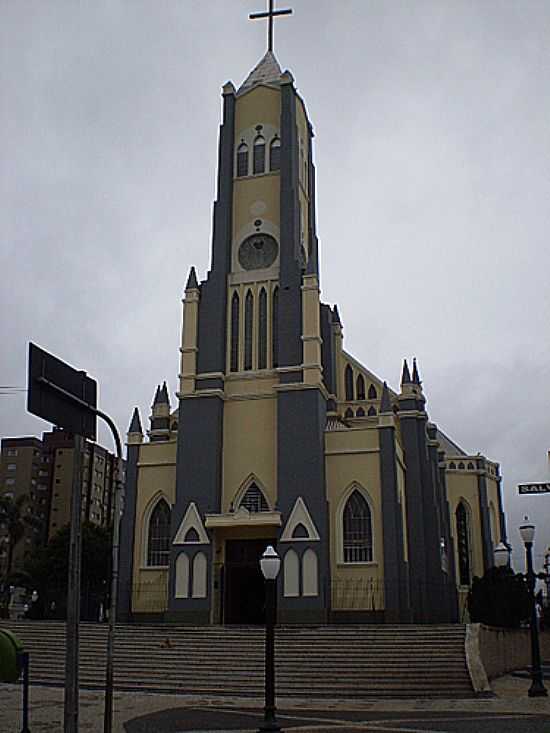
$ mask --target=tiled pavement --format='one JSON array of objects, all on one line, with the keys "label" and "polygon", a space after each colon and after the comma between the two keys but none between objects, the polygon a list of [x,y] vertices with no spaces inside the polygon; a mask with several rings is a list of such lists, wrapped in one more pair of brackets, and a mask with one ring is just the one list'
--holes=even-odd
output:
[{"label": "tiled pavement", "polygon": [[[327,700],[323,702],[292,699],[278,699],[279,721],[283,728],[305,731],[348,733],[360,731],[374,731],[402,733],[535,733],[550,733],[550,698],[528,699],[529,680],[507,676],[492,683],[497,697],[491,699],[443,700],[439,699],[399,700]],[[115,697],[115,721],[113,733],[188,733],[256,731],[261,718],[261,700],[177,696],[137,693],[117,693]],[[34,733],[55,733],[62,730],[63,710],[63,689],[34,686],[31,690],[31,713],[30,730]],[[0,689],[0,733],[20,733],[20,686],[2,685]],[[85,733],[103,733],[103,697],[100,693],[83,690],[80,694],[80,732]]]}]

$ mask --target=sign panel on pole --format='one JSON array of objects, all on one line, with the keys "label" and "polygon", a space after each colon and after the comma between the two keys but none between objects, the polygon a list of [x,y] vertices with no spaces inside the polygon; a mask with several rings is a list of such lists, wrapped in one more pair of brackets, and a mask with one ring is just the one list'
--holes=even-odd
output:
[{"label": "sign panel on pole", "polygon": [[30,342],[29,348],[28,383],[28,399],[27,408],[29,412],[71,432],[95,441],[97,417],[94,411],[97,405],[97,382],[87,376],[86,372],[77,370]]},{"label": "sign panel on pole", "polygon": [[539,494],[550,493],[550,482],[535,482],[533,483],[526,483],[518,484],[519,495],[534,495]]}]

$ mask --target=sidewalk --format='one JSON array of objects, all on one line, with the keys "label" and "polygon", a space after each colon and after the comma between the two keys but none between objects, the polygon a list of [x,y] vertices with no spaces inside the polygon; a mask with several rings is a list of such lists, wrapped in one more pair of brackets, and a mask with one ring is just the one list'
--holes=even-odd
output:
[{"label": "sidewalk", "polygon": [[[436,733],[455,730],[466,731],[550,731],[550,698],[530,698],[526,695],[531,681],[509,675],[492,682],[496,697],[488,699],[359,700],[327,700],[277,699],[279,721],[283,728],[296,728],[322,731],[354,729],[388,731],[431,731],[435,725]],[[173,733],[180,731],[255,731],[261,718],[262,700],[215,697],[163,695],[133,692],[116,694],[113,733]],[[31,689],[30,730],[34,733],[63,731],[63,689],[36,686]],[[3,684],[0,688],[0,732],[5,733],[20,733],[21,687]],[[95,691],[80,691],[80,732],[85,733],[103,733],[103,694]],[[524,715],[537,717],[521,719]]]}]

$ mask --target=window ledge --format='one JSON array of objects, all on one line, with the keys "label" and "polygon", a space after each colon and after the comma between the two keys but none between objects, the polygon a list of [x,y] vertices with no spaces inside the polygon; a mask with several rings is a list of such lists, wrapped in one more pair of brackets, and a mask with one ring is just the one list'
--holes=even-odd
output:
[{"label": "window ledge", "polygon": [[346,567],[369,566],[378,566],[379,563],[376,561],[366,561],[352,562],[338,561],[337,564],[338,567]]},{"label": "window ledge", "polygon": [[145,571],[169,570],[169,565],[157,566],[151,566],[143,565],[138,569]]}]

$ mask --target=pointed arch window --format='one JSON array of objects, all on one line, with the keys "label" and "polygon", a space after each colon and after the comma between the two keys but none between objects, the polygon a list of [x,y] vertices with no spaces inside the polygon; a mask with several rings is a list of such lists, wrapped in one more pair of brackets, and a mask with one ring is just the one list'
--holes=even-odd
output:
[{"label": "pointed arch window", "polygon": [[376,416],[377,412],[375,407],[371,406],[368,410],[368,416],[371,417]]},{"label": "pointed arch window", "polygon": [[363,375],[359,374],[357,378],[356,386],[357,390],[357,399],[360,400],[365,400],[365,384],[364,380]]},{"label": "pointed arch window", "polygon": [[356,417],[363,417],[365,416],[365,412],[363,408],[361,407],[357,409],[356,413]]},{"label": "pointed arch window", "polygon": [[248,175],[248,163],[249,151],[248,146],[244,141],[238,146],[237,153],[237,177],[243,177]]},{"label": "pointed arch window", "polygon": [[250,513],[265,512],[269,511],[269,507],[263,493],[254,481],[250,485],[246,491],[239,504],[239,508],[242,507],[246,508]]},{"label": "pointed arch window", "polygon": [[345,370],[345,400],[350,401],[354,399],[354,388],[353,371],[350,365],[348,364]]},{"label": "pointed arch window", "polygon": [[147,565],[157,567],[169,565],[170,535],[170,508],[168,504],[164,499],[160,499],[153,510],[151,514],[149,522],[147,552]]},{"label": "pointed arch window", "polygon": [[377,399],[377,397],[378,397],[376,388],[372,384],[369,386],[368,395],[368,399]]},{"label": "pointed arch window", "polygon": [[253,174],[261,174],[265,172],[265,138],[260,134],[254,139],[253,152]]},{"label": "pointed arch window", "polygon": [[343,514],[343,558],[345,563],[366,562],[372,562],[373,557],[372,540],[372,520],[370,508],[365,498],[358,490],[354,489],[346,503]]},{"label": "pointed arch window", "polygon": [[244,345],[245,349],[244,358],[244,370],[252,370],[252,355],[253,323],[253,296],[250,290],[247,293],[245,301],[245,324]]},{"label": "pointed arch window", "polygon": [[262,287],[260,292],[259,301],[259,320],[258,343],[258,369],[267,369],[267,294],[265,288]]},{"label": "pointed arch window", "polygon": [[233,293],[231,304],[231,342],[230,365],[230,371],[234,372],[238,371],[239,367],[239,297],[236,291]]},{"label": "pointed arch window", "polygon": [[277,287],[273,291],[272,310],[272,362],[273,368],[277,368],[279,365],[279,325],[278,327],[279,319],[278,317],[279,313],[279,288]]},{"label": "pointed arch window", "polygon": [[465,504],[461,501],[458,505],[456,511],[457,538],[458,538],[457,546],[458,552],[459,577],[460,585],[469,587],[471,578],[470,558],[471,554],[470,539],[469,514]]},{"label": "pointed arch window", "polygon": [[280,166],[281,144],[279,137],[275,137],[271,142],[270,147],[270,171],[276,171],[280,170]]}]

